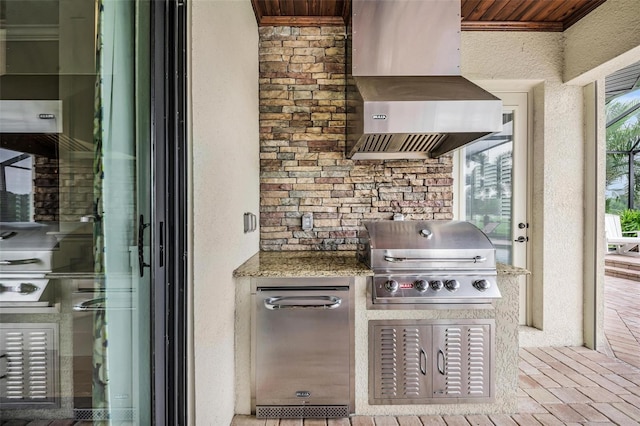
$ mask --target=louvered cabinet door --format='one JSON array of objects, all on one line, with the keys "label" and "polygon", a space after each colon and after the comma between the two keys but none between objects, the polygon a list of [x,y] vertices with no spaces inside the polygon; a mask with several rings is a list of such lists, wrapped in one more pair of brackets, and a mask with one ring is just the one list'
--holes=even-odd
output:
[{"label": "louvered cabinet door", "polygon": [[434,345],[433,350],[433,384],[434,398],[488,398],[492,396],[492,341],[491,336],[493,324],[488,319],[486,323],[468,324],[434,325],[433,330]]},{"label": "louvered cabinet door", "polygon": [[49,407],[56,402],[57,390],[56,386],[57,368],[57,323],[5,323],[0,325],[0,396],[0,408],[18,408],[26,406],[35,407]]},{"label": "louvered cabinet door", "polygon": [[428,355],[431,342],[431,326],[408,324],[399,324],[370,321],[370,404],[396,404],[422,401],[431,396],[430,376]]}]

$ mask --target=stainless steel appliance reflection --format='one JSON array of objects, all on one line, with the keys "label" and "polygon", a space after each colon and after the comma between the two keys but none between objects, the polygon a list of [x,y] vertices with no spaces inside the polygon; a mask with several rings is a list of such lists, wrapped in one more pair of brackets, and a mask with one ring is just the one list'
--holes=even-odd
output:
[{"label": "stainless steel appliance reflection", "polygon": [[1,223],[0,228],[0,312],[4,314],[17,314],[12,316],[5,315],[0,325],[0,357],[3,361],[0,373],[0,409],[53,408],[59,405],[59,384],[58,365],[59,327],[57,322],[43,323],[38,320],[37,314],[50,313],[55,302],[55,295],[50,280],[46,276],[53,269],[54,253],[58,248],[58,242],[53,235],[47,233],[53,229],[51,226],[35,223]]},{"label": "stainless steel appliance reflection", "polygon": [[[132,290],[128,288],[113,290],[107,290],[98,282],[92,280],[80,281],[72,295],[74,364],[73,374],[74,392],[74,419],[95,421],[108,420],[121,420],[130,421],[136,418],[132,408],[132,392],[128,381],[123,382],[119,377],[130,378],[133,373],[131,363],[118,362],[118,368],[121,374],[109,377],[105,372],[108,363],[107,352],[100,349],[109,343],[101,325],[106,319],[107,309],[110,316],[110,326],[114,326],[130,316],[132,312]],[[118,401],[111,401],[111,407],[97,407],[95,402],[104,398],[104,394],[109,386],[110,395],[117,397]]]},{"label": "stainless steel appliance reflection", "polygon": [[262,278],[254,280],[253,288],[254,310],[252,317],[254,326],[253,343],[255,385],[253,399],[256,416],[260,418],[309,418],[346,417],[354,411],[354,325],[353,283],[351,278],[283,278],[277,279]]}]

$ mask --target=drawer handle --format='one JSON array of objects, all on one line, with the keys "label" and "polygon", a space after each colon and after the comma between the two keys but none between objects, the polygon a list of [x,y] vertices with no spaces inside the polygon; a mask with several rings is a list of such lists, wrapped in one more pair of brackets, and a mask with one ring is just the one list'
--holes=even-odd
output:
[{"label": "drawer handle", "polygon": [[[341,298],[334,296],[277,296],[275,297],[271,297],[264,300],[264,306],[269,310],[292,309],[334,309],[339,307],[342,302]],[[294,303],[301,301],[315,301],[328,302],[330,303]],[[288,302],[295,302],[293,303],[286,303]]]},{"label": "drawer handle", "polygon": [[[426,376],[427,372],[427,367],[426,369],[427,363],[427,357],[426,353],[423,348],[420,348],[420,370],[422,374]],[[424,366],[423,363],[423,358],[424,360]]]},{"label": "drawer handle", "polygon": [[388,262],[396,263],[405,262],[466,262],[481,263],[485,262],[487,258],[483,256],[476,256],[469,258],[457,257],[459,258],[431,258],[421,257],[417,258],[411,257],[400,257],[390,256],[386,255],[388,256],[384,256],[384,260]]}]

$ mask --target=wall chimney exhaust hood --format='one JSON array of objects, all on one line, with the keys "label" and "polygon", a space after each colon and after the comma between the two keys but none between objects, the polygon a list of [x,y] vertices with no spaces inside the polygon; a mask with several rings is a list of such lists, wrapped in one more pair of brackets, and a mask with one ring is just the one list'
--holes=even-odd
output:
[{"label": "wall chimney exhaust hood", "polygon": [[491,133],[502,131],[502,101],[460,75],[460,57],[461,5],[459,0],[353,0],[351,27],[347,45],[347,65],[349,83],[347,87],[347,132],[346,157],[353,159],[382,159],[435,158]]}]

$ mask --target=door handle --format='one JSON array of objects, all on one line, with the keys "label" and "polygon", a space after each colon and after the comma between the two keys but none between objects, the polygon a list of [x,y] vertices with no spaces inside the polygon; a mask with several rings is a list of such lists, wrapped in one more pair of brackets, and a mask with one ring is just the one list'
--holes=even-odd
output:
[{"label": "door handle", "polygon": [[[426,353],[423,348],[420,348],[420,370],[422,374],[426,376],[427,372],[427,357]],[[424,361],[424,367],[423,364],[423,359]]]},{"label": "door handle", "polygon": [[[445,364],[445,357],[444,353],[441,348],[438,350],[437,361],[437,367],[438,371],[441,375],[445,375],[444,362]],[[442,359],[442,364],[441,362]]]},{"label": "door handle", "polygon": [[[8,372],[7,365],[8,367],[8,362],[9,361],[5,361],[4,372],[1,376],[0,374],[0,379],[6,379],[8,376]],[[8,355],[5,353],[4,353],[0,355],[0,359],[6,359],[8,360]]]},{"label": "door handle", "polygon": [[144,262],[144,237],[145,229],[151,225],[148,223],[144,223],[144,218],[142,214],[139,216],[138,233],[138,251],[139,273],[142,278],[144,274],[144,267],[150,267],[151,265]]},{"label": "door handle", "polygon": [[526,242],[528,241],[528,237],[523,236],[519,236],[518,238],[514,240],[514,242],[518,242],[521,243]]}]

